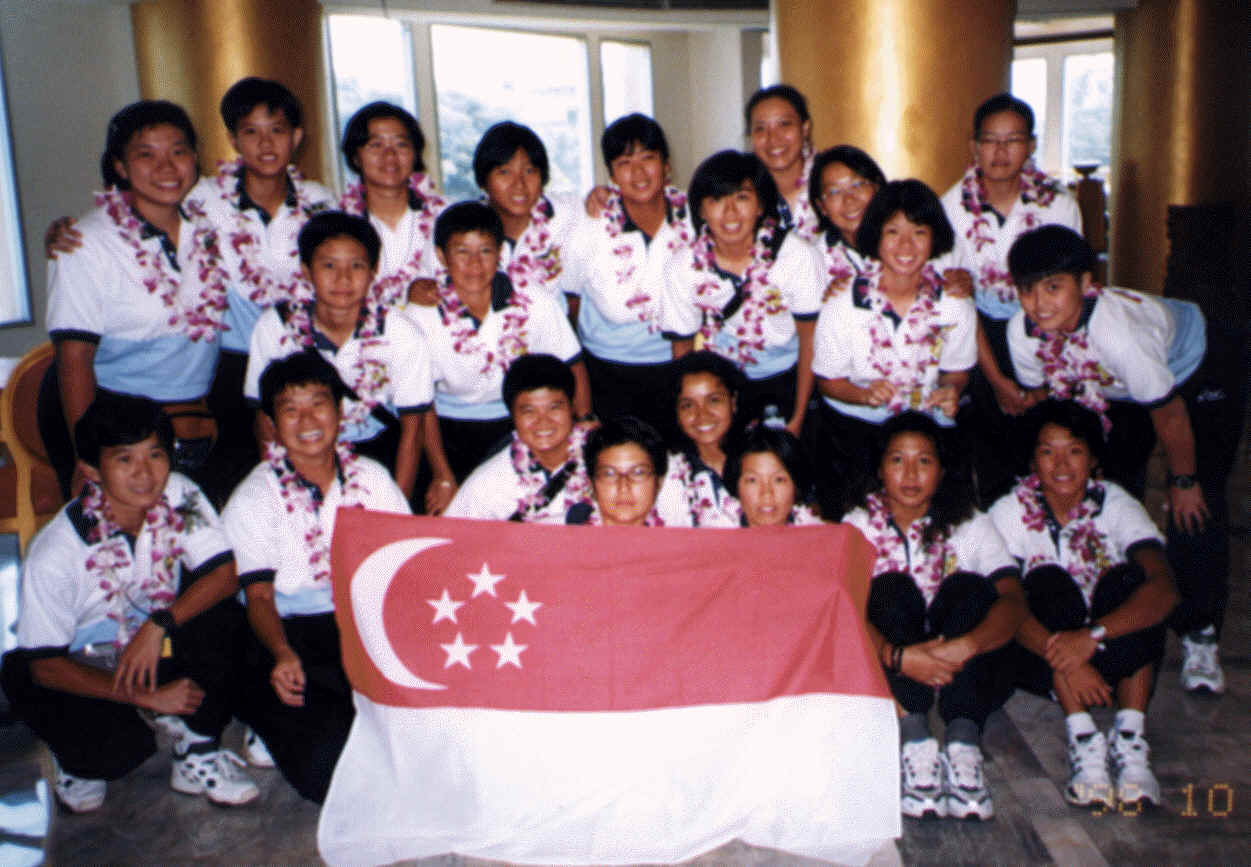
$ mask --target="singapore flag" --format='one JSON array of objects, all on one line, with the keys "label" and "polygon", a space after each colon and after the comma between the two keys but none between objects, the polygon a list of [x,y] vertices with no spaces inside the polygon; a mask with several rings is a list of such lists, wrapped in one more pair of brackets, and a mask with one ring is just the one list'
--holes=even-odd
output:
[{"label": "singapore flag", "polygon": [[357,716],[320,816],[320,854],[332,864],[384,863],[450,853],[522,863],[680,862],[734,840],[846,863],[862,863],[899,832],[897,723],[892,699],[865,635],[862,618],[873,551],[856,530],[838,525],[722,531],[660,528],[561,527],[397,516],[346,508],[338,514],[332,550],[334,594],[345,667],[356,693]]}]

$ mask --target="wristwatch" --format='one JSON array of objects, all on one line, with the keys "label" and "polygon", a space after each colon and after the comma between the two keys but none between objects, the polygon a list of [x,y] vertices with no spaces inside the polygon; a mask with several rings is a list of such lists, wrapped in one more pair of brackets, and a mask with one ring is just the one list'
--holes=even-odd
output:
[{"label": "wristwatch", "polygon": [[166,635],[170,635],[176,626],[175,619],[169,609],[161,609],[153,611],[149,615],[149,620],[163,630]]},{"label": "wristwatch", "polygon": [[1101,624],[1093,624],[1089,631],[1091,639],[1095,641],[1097,650],[1102,651],[1106,649],[1105,639],[1107,635],[1107,627]]},{"label": "wristwatch", "polygon": [[1196,476],[1192,474],[1180,474],[1176,475],[1170,474],[1168,478],[1169,485],[1180,490],[1187,490],[1193,488],[1197,483]]}]

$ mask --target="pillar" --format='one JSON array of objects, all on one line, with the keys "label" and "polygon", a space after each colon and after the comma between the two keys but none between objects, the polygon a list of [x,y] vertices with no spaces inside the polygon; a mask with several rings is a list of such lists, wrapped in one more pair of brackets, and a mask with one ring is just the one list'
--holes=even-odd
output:
[{"label": "pillar", "polygon": [[131,8],[140,91],[145,98],[168,99],[186,107],[200,138],[200,163],[207,172],[219,161],[235,156],[217,107],[223,94],[236,80],[251,75],[278,80],[295,92],[304,110],[305,143],[297,161],[307,177],[326,178],[324,106],[327,102],[322,40],[322,9],[318,0],[148,0],[132,3]]},{"label": "pillar", "polygon": [[813,140],[818,149],[841,143],[853,144],[870,153],[890,178],[919,177],[940,193],[956,181],[968,165],[972,115],[977,106],[989,96],[1009,88],[1012,41],[1012,3],[987,0],[773,0],[771,10],[782,80],[799,88],[808,98],[813,121]]}]

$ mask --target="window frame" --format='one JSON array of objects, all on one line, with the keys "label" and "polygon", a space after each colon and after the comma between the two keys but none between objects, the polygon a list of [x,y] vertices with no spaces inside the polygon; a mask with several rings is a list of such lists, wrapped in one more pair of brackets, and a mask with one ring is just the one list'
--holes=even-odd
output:
[{"label": "window frame", "polygon": [[[0,255],[0,263],[7,264],[0,276],[8,296],[0,307],[0,328],[27,327],[34,324],[34,314],[23,241],[24,237],[20,208],[20,201],[13,152],[14,143],[8,106],[2,59],[0,55],[0,238],[4,239],[5,249]],[[12,316],[7,314],[11,304]]]}]

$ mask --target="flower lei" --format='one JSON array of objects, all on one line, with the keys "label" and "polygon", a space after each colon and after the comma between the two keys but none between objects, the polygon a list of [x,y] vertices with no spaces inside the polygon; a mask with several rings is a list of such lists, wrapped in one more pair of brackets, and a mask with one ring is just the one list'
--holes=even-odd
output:
[{"label": "flower lei", "polygon": [[[988,215],[993,209],[985,197],[985,188],[980,171],[972,165],[965,173],[961,182],[961,204],[965,211],[973,215],[974,219],[965,234],[976,252],[996,243],[995,229]],[[1032,159],[1026,162],[1019,177],[1024,228],[1031,229],[1041,224],[1040,210],[1050,206],[1060,191],[1060,183],[1036,168]],[[996,263],[983,263],[979,270],[979,285],[993,292],[1003,302],[1015,302],[1017,298],[1016,288],[1010,274]]]},{"label": "flower lei", "polygon": [[111,187],[95,194],[95,204],[103,209],[117,227],[119,236],[132,249],[137,263],[144,271],[143,284],[148,293],[158,295],[169,312],[168,325],[181,328],[192,341],[213,340],[223,327],[222,319],[227,306],[227,275],[223,267],[217,232],[210,222],[200,202],[185,199],[181,207],[193,228],[192,247],[189,263],[201,286],[199,293],[193,297],[184,291],[183,282],[168,263],[164,254],[146,249],[142,242],[142,223],[131,206],[126,194]]},{"label": "flower lei", "polygon": [[796,526],[804,526],[821,525],[825,523],[823,519],[809,506],[801,504],[797,504],[792,507],[787,523]]},{"label": "flower lei", "polygon": [[720,523],[716,520],[719,515],[726,515],[733,524],[737,524],[740,514],[737,500],[727,493],[723,503],[718,503],[711,485],[702,485],[692,463],[685,453],[679,452],[669,456],[670,474],[680,482],[692,523],[693,527],[711,526]]},{"label": "flower lei", "polygon": [[[1029,530],[1035,532],[1049,531],[1059,552],[1060,538],[1066,529],[1070,530],[1066,546],[1071,556],[1071,562],[1064,567],[1074,579],[1089,603],[1097,579],[1113,564],[1104,542],[1104,536],[1097,528],[1093,519],[1098,512],[1103,498],[1104,488],[1102,484],[1088,479],[1086,492],[1062,525],[1050,511],[1037,474],[1030,474],[1019,482],[1014,493],[1023,510],[1022,524]],[[1026,572],[1051,561],[1045,555],[1034,554],[1026,562]]]},{"label": "flower lei", "polygon": [[[380,356],[380,350],[387,345],[382,337],[384,313],[381,308],[367,306],[358,323],[354,335],[360,341],[360,352],[345,382],[354,392],[359,400],[348,400],[340,424],[341,433],[352,426],[364,424],[374,409],[383,402],[386,388],[390,382],[386,363]],[[286,325],[279,344],[290,348],[292,352],[313,350],[315,346],[312,300],[291,300]]]},{"label": "flower lei", "polygon": [[132,566],[131,551],[121,529],[114,521],[102,488],[96,482],[88,482],[81,503],[83,514],[95,522],[87,536],[88,544],[100,546],[88,555],[84,566],[113,606],[106,616],[117,624],[116,646],[123,647],[138,629],[127,616],[127,602],[138,608],[130,599],[128,591],[135,590],[155,608],[167,608],[177,598],[177,565],[185,551],[180,542],[185,523],[181,510],[172,508],[163,492],[161,498],[144,516],[144,529],[152,532],[151,571],[147,577],[128,583],[118,573]]},{"label": "flower lei", "polygon": [[861,267],[852,257],[851,249],[840,236],[832,245],[827,242],[822,244],[823,257],[827,265],[827,275],[830,279],[822,298],[823,303],[836,294],[848,288],[861,271]]},{"label": "flower lei", "polygon": [[[1088,330],[1083,326],[1070,333],[1039,332],[1034,356],[1041,362],[1044,380],[1050,395],[1058,399],[1071,399],[1099,414],[1105,436],[1112,426],[1107,414],[1109,403],[1102,389],[1115,383],[1115,378],[1105,370],[1090,348]],[[1084,299],[1097,298],[1101,288],[1093,284],[1086,291]]]},{"label": "flower lei", "polygon": [[[667,246],[672,253],[689,246],[691,240],[691,234],[686,221],[686,195],[675,187],[667,185],[663,191],[666,203],[667,223],[676,232],[676,237],[669,240]],[[602,214],[603,224],[609,238],[616,239],[625,231],[627,215],[619,187],[612,183],[609,187],[609,195]],[[650,334],[660,330],[658,305],[653,303],[653,297],[643,286],[636,286],[634,292],[626,302],[626,307],[634,311],[640,321],[647,325]],[[612,248],[612,253],[621,263],[621,268],[616,273],[618,286],[624,286],[630,281],[637,269],[631,262],[633,248],[630,244],[620,243]]]},{"label": "flower lei", "polygon": [[[298,251],[294,242],[299,232],[299,224],[294,228],[289,239],[290,268],[286,280],[281,279],[260,260],[260,251],[266,246],[239,205],[239,181],[243,166],[242,157],[232,161],[220,161],[215,179],[219,196],[230,205],[234,226],[229,235],[229,241],[238,258],[241,281],[249,287],[248,299],[263,307],[294,297],[301,286]],[[287,167],[287,175],[297,195],[296,212],[304,218],[300,224],[317,212],[318,208],[309,198],[300,172],[292,165]]]},{"label": "flower lei", "polygon": [[549,225],[552,206],[546,197],[541,196],[530,212],[530,223],[519,238],[506,268],[506,272],[516,289],[523,293],[527,293],[531,282],[541,287],[551,284],[561,272],[560,246],[552,246],[552,237]]},{"label": "flower lei", "polygon": [[805,141],[802,147],[803,167],[801,174],[795,183],[795,187],[799,192],[794,207],[790,209],[793,224],[791,228],[802,238],[810,242],[815,241],[819,232],[819,222],[809,199],[809,182],[814,163],[814,149],[810,142]]},{"label": "flower lei", "polygon": [[[881,262],[874,260],[867,265],[863,276],[868,285],[866,296],[873,315],[869,322],[871,368],[896,389],[886,408],[893,414],[910,408],[919,410],[926,396],[925,389],[933,369],[938,367],[947,327],[937,323],[940,279],[931,265],[927,264],[922,274],[916,297],[897,329],[891,329],[884,312],[889,302],[879,288],[882,272]],[[915,351],[902,357],[889,351],[895,347],[896,339],[901,339],[904,347],[919,347],[922,352]]]},{"label": "flower lei", "polygon": [[[288,515],[299,513],[305,524],[304,541],[309,551],[309,564],[316,582],[330,579],[330,541],[323,532],[318,514],[318,507],[310,492],[286,457],[286,448],[274,441],[266,442],[264,458],[277,477],[281,495]],[[357,456],[348,442],[339,439],[335,445],[338,466],[342,476],[342,507],[359,507],[365,490],[359,478],[360,470]]]},{"label": "flower lei", "polygon": [[[522,494],[518,501],[516,510],[522,517],[523,521],[535,514],[547,504],[542,501],[541,493],[548,481],[541,465],[514,432],[510,445],[510,455],[513,467],[519,479]],[[590,479],[583,460],[583,448],[587,435],[587,429],[575,425],[568,442],[571,459],[563,466],[574,465],[560,493],[561,499],[559,513],[563,516],[575,503],[592,503],[593,497]]]},{"label": "flower lei", "polygon": [[[415,280],[434,272],[433,266],[429,268],[422,268],[423,243],[417,243],[411,257],[393,273],[377,278],[370,290],[370,304],[386,307],[405,302],[409,285]],[[416,172],[410,175],[408,182],[409,192],[418,199],[417,220],[417,232],[423,240],[431,235],[437,214],[444,208],[446,201],[436,192],[426,173]],[[345,212],[360,216],[367,216],[367,207],[364,184],[358,183],[349,186],[340,199],[339,206]]]},{"label": "flower lei", "polygon": [[877,552],[873,574],[878,575],[890,572],[900,572],[911,575],[928,605],[933,599],[944,578],[956,569],[956,556],[947,541],[947,534],[943,534],[941,539],[926,545],[922,543],[923,534],[931,519],[927,515],[915,521],[904,531],[898,529],[885,498],[880,491],[866,496],[865,507],[869,521],[869,540]]},{"label": "flower lei", "polygon": [[735,346],[727,351],[715,344],[715,337],[723,329],[722,309],[711,300],[721,287],[721,281],[715,274],[715,261],[711,234],[705,224],[693,246],[693,265],[696,270],[706,272],[708,276],[695,287],[695,304],[703,313],[699,331],[705,346],[745,366],[754,364],[757,359],[755,353],[765,349],[764,326],[766,318],[784,311],[786,304],[779,289],[767,280],[774,258],[771,243],[776,226],[772,219],[765,219],[756,234],[751,251],[751,263],[743,277],[744,301],[737,312],[740,320],[734,330]]},{"label": "flower lei", "polygon": [[481,375],[488,375],[493,365],[497,365],[505,373],[513,360],[528,351],[527,326],[531,301],[530,296],[514,291],[510,296],[505,310],[501,311],[503,326],[500,333],[498,351],[490,350],[478,336],[478,330],[470,313],[451,285],[449,274],[437,283],[438,299],[437,309],[443,326],[449,330],[454,352],[464,355],[476,355],[482,359]]}]

